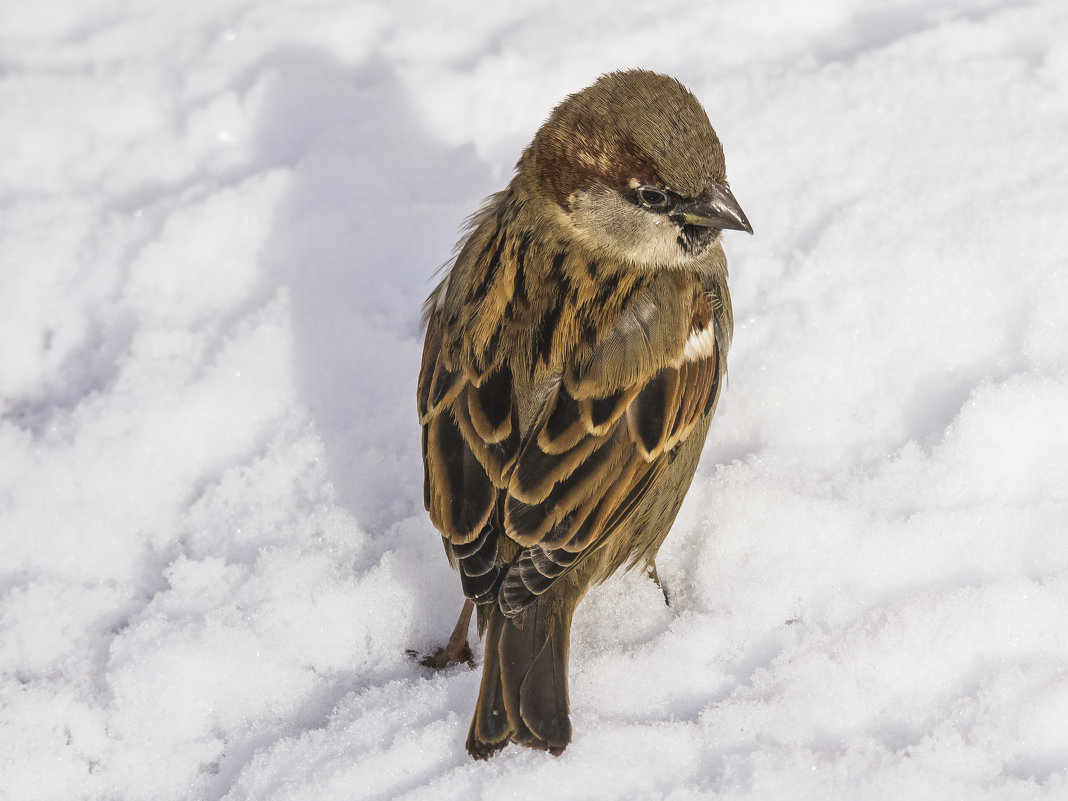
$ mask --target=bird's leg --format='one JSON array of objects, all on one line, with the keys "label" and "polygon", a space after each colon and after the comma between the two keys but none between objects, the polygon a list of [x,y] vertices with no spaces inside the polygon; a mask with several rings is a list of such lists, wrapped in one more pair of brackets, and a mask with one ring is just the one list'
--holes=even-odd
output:
[{"label": "bird's leg", "polygon": [[467,642],[467,636],[474,606],[472,600],[465,598],[464,604],[453,631],[450,636],[446,649],[448,657],[455,662],[472,660],[471,650]]},{"label": "bird's leg", "polygon": [[657,586],[661,591],[664,597],[665,605],[669,606],[671,605],[670,598],[666,589],[660,580],[656,566],[655,561],[651,561],[647,567],[646,574]]},{"label": "bird's leg", "polygon": [[423,666],[438,669],[444,668],[452,664],[465,663],[474,667],[474,661],[472,652],[467,641],[467,635],[474,605],[470,599],[465,599],[464,605],[454,628],[446,645],[438,648],[435,652],[423,658],[420,662]]}]

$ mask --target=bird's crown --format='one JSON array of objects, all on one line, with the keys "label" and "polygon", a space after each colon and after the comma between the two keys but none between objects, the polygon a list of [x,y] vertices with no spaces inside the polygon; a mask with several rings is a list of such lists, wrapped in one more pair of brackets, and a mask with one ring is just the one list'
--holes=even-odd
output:
[{"label": "bird's crown", "polygon": [[558,204],[564,206],[572,192],[597,184],[621,190],[635,182],[669,187],[683,197],[699,197],[709,181],[724,181],[725,171],[722,146],[702,107],[690,91],[671,77],[644,70],[630,70],[605,74],[594,84],[562,101],[538,132],[518,167],[533,171],[536,180]]}]

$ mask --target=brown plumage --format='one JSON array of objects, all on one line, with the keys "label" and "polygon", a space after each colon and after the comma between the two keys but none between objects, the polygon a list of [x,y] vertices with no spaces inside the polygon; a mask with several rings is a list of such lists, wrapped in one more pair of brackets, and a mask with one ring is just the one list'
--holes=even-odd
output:
[{"label": "brown plumage", "polygon": [[[722,148],[699,103],[680,83],[666,76],[636,70],[609,74],[559,105],[523,154],[512,182],[477,213],[453,267],[425,303],[426,338],[418,392],[425,472],[425,503],[468,598],[475,603],[486,647],[481,689],[467,741],[470,755],[485,759],[511,741],[559,754],[571,740],[567,690],[568,640],[572,613],[588,588],[624,566],[652,565],[693,476],[723,382],[733,323],[720,230],[728,228],[753,231],[726,184]],[[456,659],[468,625],[463,617],[446,658]]]}]

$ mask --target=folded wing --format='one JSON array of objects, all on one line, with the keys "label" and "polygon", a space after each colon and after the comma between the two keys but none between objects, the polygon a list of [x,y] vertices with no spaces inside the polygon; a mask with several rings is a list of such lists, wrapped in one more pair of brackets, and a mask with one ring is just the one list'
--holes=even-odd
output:
[{"label": "folded wing", "polygon": [[[653,302],[636,303],[604,340],[577,356],[564,368],[529,431],[521,435],[513,375],[504,360],[480,372],[449,365],[438,322],[430,318],[418,393],[420,419],[423,426],[424,502],[454,564],[458,567],[466,596],[481,603],[496,597],[506,615],[517,614],[584,558],[625,530],[625,524],[698,424],[714,408],[723,372],[712,317],[712,299],[698,288],[686,301],[677,331],[664,328],[680,314],[667,314]],[[502,535],[520,545],[519,555],[506,564],[499,553]]]}]

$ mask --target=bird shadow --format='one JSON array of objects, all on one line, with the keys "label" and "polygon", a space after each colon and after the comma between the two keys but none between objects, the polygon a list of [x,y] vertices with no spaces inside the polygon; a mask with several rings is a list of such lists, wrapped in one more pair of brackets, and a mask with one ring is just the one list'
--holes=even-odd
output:
[{"label": "bird shadow", "polygon": [[447,634],[463,599],[423,507],[422,467],[414,396],[422,351],[421,308],[440,267],[449,257],[463,221],[489,191],[493,175],[470,146],[452,147],[426,128],[418,107],[391,67],[375,60],[353,68],[319,51],[292,48],[271,56],[271,75],[256,129],[261,161],[289,171],[287,188],[276,206],[272,237],[262,257],[289,304],[296,392],[323,444],[325,467],[337,503],[350,512],[369,536],[365,567],[388,561],[404,567],[390,570],[418,615],[398,621],[418,648]]},{"label": "bird shadow", "polygon": [[353,68],[317,51],[297,49],[275,54],[271,61],[274,72],[257,127],[261,159],[290,170],[289,188],[276,209],[273,238],[264,256],[287,293],[291,310],[297,390],[324,444],[328,473],[338,499],[371,533],[422,511],[422,476],[414,402],[421,350],[420,309],[433,275],[450,254],[460,223],[489,188],[490,172],[470,147],[450,147],[426,130],[418,110],[397,76],[386,64],[372,62]]},{"label": "bird shadow", "polygon": [[[420,308],[439,267],[449,256],[464,218],[490,190],[491,172],[470,147],[451,147],[426,129],[417,106],[390,67],[374,61],[353,67],[315,49],[287,48],[266,53],[238,83],[261,95],[253,131],[255,155],[233,181],[255,174],[281,173],[286,186],[273,211],[272,232],[260,255],[266,278],[248,301],[252,308],[277,292],[288,306],[296,402],[303,406],[323,445],[325,469],[337,503],[351,513],[369,537],[368,570],[383,569],[404,587],[399,591],[419,613],[414,621],[388,606],[353,613],[393,615],[417,644],[431,639],[435,628],[446,633],[459,603],[459,589],[439,548],[439,538],[422,509],[422,471],[414,396],[422,346]],[[340,675],[307,698],[307,711],[261,734],[229,744],[230,757],[204,769],[212,775],[213,798],[226,795],[251,759],[275,741],[321,723],[353,688],[351,676]],[[375,668],[378,681],[421,676],[421,669],[403,660]]]}]

